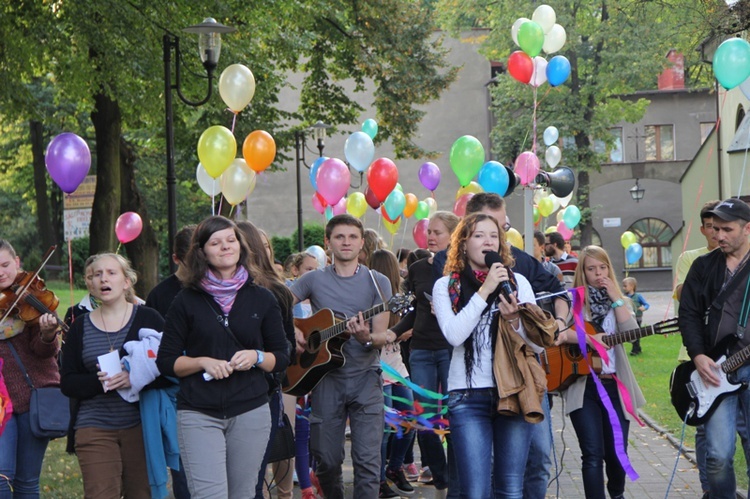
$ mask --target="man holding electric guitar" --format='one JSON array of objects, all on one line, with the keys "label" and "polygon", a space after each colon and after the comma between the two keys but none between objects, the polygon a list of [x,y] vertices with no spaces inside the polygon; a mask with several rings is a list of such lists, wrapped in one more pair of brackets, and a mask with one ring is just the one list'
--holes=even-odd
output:
[{"label": "man holding electric guitar", "polygon": [[[750,288],[748,282],[750,267],[747,263],[750,252],[750,207],[740,199],[730,198],[718,204],[710,213],[713,217],[713,229],[720,249],[698,257],[692,265],[683,285],[680,299],[679,324],[684,343],[698,376],[693,376],[688,390],[697,397],[687,409],[686,417],[705,416],[705,429],[707,445],[706,467],[711,498],[735,498],[736,485],[733,463],[737,422],[740,406],[747,426],[750,413],[750,392],[736,388],[750,381],[750,362],[728,362],[726,356],[737,353],[750,345],[750,336],[747,331],[747,321],[750,310]],[[673,379],[673,398],[676,389],[686,386],[684,382]],[[715,399],[707,408],[700,398],[705,396]]]},{"label": "man holding electric guitar", "polygon": [[[309,272],[296,281],[291,289],[296,302],[309,299],[316,317],[322,312],[330,317],[328,327],[319,324],[310,331],[297,330],[300,376],[291,382],[298,384],[308,382],[311,387],[311,450],[317,462],[317,475],[326,499],[344,498],[342,474],[346,422],[349,418],[354,475],[354,497],[378,498],[380,482],[380,446],[384,429],[384,403],[378,350],[389,341],[395,341],[395,334],[387,331],[389,315],[385,303],[391,300],[391,285],[386,277],[358,263],[358,255],[364,244],[364,229],[360,220],[349,215],[336,215],[327,223],[325,241],[333,256],[333,264],[320,270]],[[329,371],[322,365],[322,379],[306,380],[305,367],[313,371],[321,356],[334,365]],[[334,313],[344,317],[347,321],[336,324]]]}]

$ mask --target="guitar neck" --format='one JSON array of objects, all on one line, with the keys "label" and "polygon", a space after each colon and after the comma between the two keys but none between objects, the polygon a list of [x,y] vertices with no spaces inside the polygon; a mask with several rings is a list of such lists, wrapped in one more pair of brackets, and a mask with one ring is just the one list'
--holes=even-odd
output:
[{"label": "guitar neck", "polygon": [[728,358],[726,360],[721,366],[722,371],[726,373],[732,372],[742,366],[750,357],[750,345],[742,349]]},{"label": "guitar neck", "polygon": [[[347,321],[345,320],[321,331],[320,330],[321,341],[325,341],[344,333],[346,330]],[[364,320],[368,320],[373,317],[387,310],[386,304],[379,304],[370,309],[362,312]]]},{"label": "guitar neck", "polygon": [[603,342],[609,347],[627,342],[631,342],[650,335],[659,334],[658,329],[653,325],[640,328],[616,333],[611,335],[608,335],[603,338]]}]

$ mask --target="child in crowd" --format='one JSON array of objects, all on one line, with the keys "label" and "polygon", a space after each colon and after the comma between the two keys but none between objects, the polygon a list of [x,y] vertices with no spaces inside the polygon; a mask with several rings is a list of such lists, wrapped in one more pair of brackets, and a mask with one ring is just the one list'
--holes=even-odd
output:
[{"label": "child in crowd", "polygon": [[[650,305],[640,293],[637,293],[637,280],[632,277],[626,277],[622,282],[624,294],[632,301],[632,307],[635,312],[635,315],[638,326],[640,327],[642,323],[643,312],[649,309]],[[640,339],[634,341],[630,355],[634,356],[642,353]]]}]

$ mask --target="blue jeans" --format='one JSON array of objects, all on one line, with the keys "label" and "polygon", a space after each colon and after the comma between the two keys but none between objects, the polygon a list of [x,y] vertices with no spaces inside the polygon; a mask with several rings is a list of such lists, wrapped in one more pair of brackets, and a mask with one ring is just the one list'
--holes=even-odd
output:
[{"label": "blue jeans", "polygon": [[[608,480],[606,488],[612,498],[622,496],[625,488],[625,472],[617,457],[614,442],[614,435],[608,417],[606,409],[602,403],[593,380],[589,376],[586,383],[583,404],[581,408],[570,413],[570,418],[577,435],[582,456],[582,472],[585,494],[587,499],[605,499],[604,468],[606,462],[606,472]],[[629,423],[622,410],[619,394],[615,380],[601,380],[618,416],[623,432],[623,438],[627,451],[627,443],[629,428]]]},{"label": "blue jeans", "polygon": [[[413,349],[409,357],[411,381],[421,387],[435,392],[446,393],[448,376],[452,354],[452,350],[446,349],[431,351],[433,350]],[[432,431],[419,431],[418,436],[420,447],[426,452],[422,452],[422,465],[428,465],[432,474],[436,488],[441,489],[448,487],[449,479],[446,455],[440,437]],[[421,403],[435,403],[435,400],[426,399],[415,393],[415,398]]]},{"label": "blue jeans", "polygon": [[519,499],[523,497],[524,474],[534,425],[525,421],[522,416],[504,416],[497,413],[498,398],[495,388],[473,390],[456,390],[450,392],[448,402],[453,446],[459,475],[470,479],[461,481],[461,498],[473,499],[500,498],[514,498]]},{"label": "blue jeans", "polygon": [[541,422],[533,425],[531,441],[528,455],[524,485],[524,498],[529,499],[544,498],[546,494],[552,463],[551,459],[552,439],[552,425],[548,395],[546,390],[542,398],[542,405],[545,419]]},{"label": "blue jeans", "polygon": [[[750,425],[748,418],[750,414],[750,392],[744,390],[736,394],[732,394],[724,398],[704,425],[706,437],[706,469],[711,499],[735,498],[736,482],[733,465],[737,428],[737,420],[740,416],[744,417],[745,427],[749,429]],[[750,382],[750,365],[745,365],[734,373],[730,373],[729,377],[731,382]]]},{"label": "blue jeans", "polygon": [[[381,447],[381,481],[385,481],[385,471],[386,461],[388,457],[388,468],[394,470],[399,470],[403,465],[405,456],[413,441],[414,437],[414,432],[405,433],[399,437],[393,432],[393,428],[386,424]],[[396,383],[383,386],[385,404],[400,411],[412,410],[413,406],[413,395],[411,389],[401,384]],[[400,401],[392,400],[392,396],[406,399],[412,402],[411,404],[406,404]],[[388,442],[391,438],[391,452],[389,457],[387,454]]]},{"label": "blue jeans", "polygon": [[[33,437],[30,427],[29,411],[21,414],[13,413],[0,439],[0,481],[0,499],[40,498],[39,479],[46,450],[49,440]],[[13,489],[11,494],[11,484]]]}]

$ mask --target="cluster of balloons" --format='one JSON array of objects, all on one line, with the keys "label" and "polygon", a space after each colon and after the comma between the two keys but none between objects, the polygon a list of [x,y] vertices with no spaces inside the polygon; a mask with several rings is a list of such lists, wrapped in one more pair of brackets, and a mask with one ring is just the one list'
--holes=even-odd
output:
[{"label": "cluster of balloons", "polygon": [[634,265],[643,255],[643,247],[637,242],[637,238],[635,234],[629,231],[625,231],[621,236],[620,241],[622,246],[625,250],[626,261],[628,265]]},{"label": "cluster of balloons", "polygon": [[79,136],[73,133],[67,132],[55,136],[48,146],[45,156],[45,162],[47,170],[53,180],[65,193],[70,194],[76,190],[89,172],[91,164],[91,155],[87,143]]},{"label": "cluster of balloons", "polygon": [[750,80],[750,43],[741,38],[730,38],[721,43],[714,54],[712,62],[715,77],[722,86],[728,90],[741,85],[741,89],[745,96],[750,98]]},{"label": "cluster of balloons", "polygon": [[136,239],[140,234],[142,230],[142,220],[139,214],[135,212],[125,212],[116,219],[115,230],[116,236],[121,244],[126,244]]},{"label": "cluster of balloons", "polygon": [[566,41],[566,31],[561,25],[556,23],[556,14],[553,8],[544,4],[536,8],[531,19],[523,17],[516,20],[511,29],[511,34],[514,42],[522,50],[514,51],[508,58],[508,70],[512,77],[524,84],[528,84],[537,88],[547,81],[553,87],[559,86],[567,80],[570,75],[571,68],[570,63],[566,57],[558,54],[549,60],[539,54],[543,51],[547,54],[552,54],[559,51],[564,45]]}]

